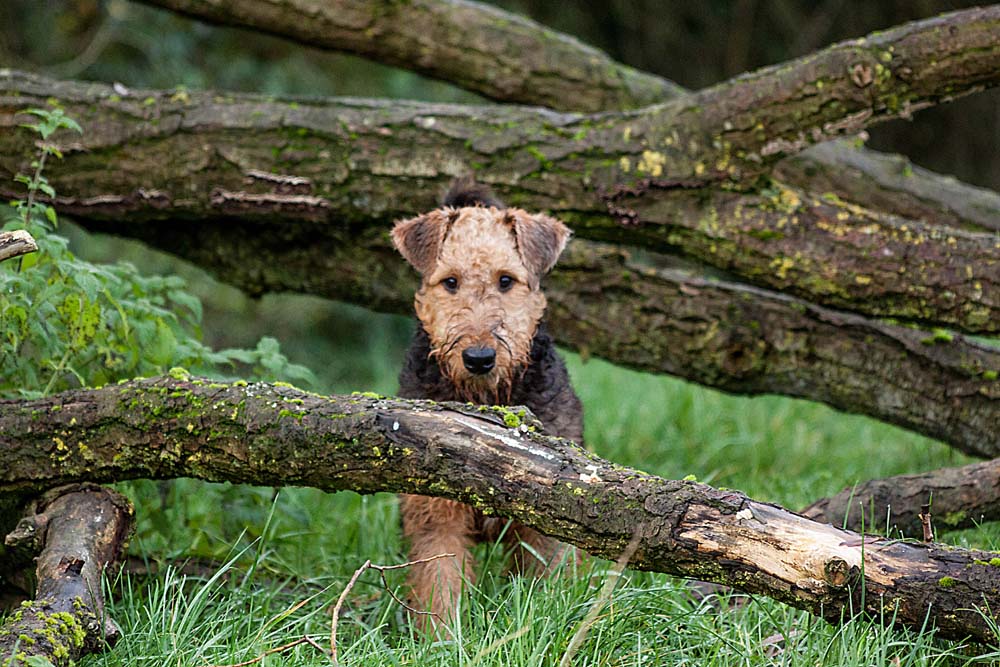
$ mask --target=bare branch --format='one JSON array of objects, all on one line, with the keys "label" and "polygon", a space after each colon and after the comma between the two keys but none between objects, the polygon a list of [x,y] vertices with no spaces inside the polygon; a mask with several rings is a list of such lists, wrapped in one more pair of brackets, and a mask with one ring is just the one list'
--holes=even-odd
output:
[{"label": "bare branch", "polygon": [[575,111],[589,111],[646,106],[685,92],[676,84],[617,63],[602,52],[526,18],[488,5],[464,0],[417,0],[405,3],[362,0],[335,0],[331,1],[287,0],[277,3],[254,0],[231,0],[225,4],[208,0],[140,0],[150,4],[216,23],[245,27],[288,38],[312,46],[351,53],[441,79],[496,100],[562,109],[569,103]]},{"label": "bare branch", "polygon": [[[280,8],[260,0],[231,0],[224,5],[206,0],[145,0],[153,4],[208,21],[266,31],[306,45],[357,53],[379,62],[394,64],[467,87],[495,100],[544,106],[559,111],[595,112],[635,108],[689,94],[671,81],[615,63],[603,53],[512,13],[474,2],[425,0],[404,5],[339,0],[318,5],[297,0],[284,3]],[[909,165],[903,158],[832,142],[814,146],[791,160],[780,161],[776,174],[790,183],[813,192],[835,192],[843,199],[883,213],[970,229],[997,229],[1000,224],[1000,196]],[[377,25],[377,39],[353,29],[361,16],[370,30]],[[495,76],[496,63],[508,76]],[[483,43],[489,60],[483,62]],[[410,52],[419,48],[419,58]]]},{"label": "bare branch", "polygon": [[101,582],[104,570],[118,562],[132,529],[134,518],[131,503],[117,492],[90,484],[51,490],[38,500],[5,540],[6,548],[16,550],[30,549],[37,558],[35,599],[25,603],[0,626],[0,656],[19,656],[12,664],[28,664],[32,656],[45,659],[58,667],[72,665],[84,655],[99,652],[120,638],[120,630],[105,613]]},{"label": "bare branch", "polygon": [[962,466],[868,481],[846,488],[836,495],[816,501],[802,511],[804,515],[813,519],[856,530],[864,529],[875,532],[902,531],[906,536],[919,537],[923,532],[923,522],[920,517],[922,504],[930,503],[937,523],[950,529],[969,528],[984,522],[1000,520],[1000,458]]}]

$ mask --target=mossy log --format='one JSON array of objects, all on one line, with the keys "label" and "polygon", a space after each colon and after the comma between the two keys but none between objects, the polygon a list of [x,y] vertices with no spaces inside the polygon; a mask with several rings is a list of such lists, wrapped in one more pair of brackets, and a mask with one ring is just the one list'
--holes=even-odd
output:
[{"label": "mossy log", "polygon": [[355,232],[363,228],[384,229],[391,219],[436,206],[439,192],[452,177],[472,169],[511,204],[553,212],[571,223],[578,236],[683,253],[754,282],[838,308],[985,333],[1000,330],[996,233],[947,229],[850,204],[833,193],[819,193],[776,182],[760,189],[758,176],[779,157],[868,125],[1000,81],[999,7],[961,12],[887,31],[636,112],[591,115],[557,114],[539,109],[453,106],[355,101],[276,101],[265,98],[202,93],[134,91],[125,95],[109,87],[54,82],[8,71],[0,77],[0,126],[14,130],[0,135],[0,174],[21,171],[35,148],[17,113],[55,98],[84,125],[86,135],[59,143],[67,159],[50,168],[49,177],[60,194],[55,207],[88,220],[113,220],[119,232],[141,234],[149,227],[187,219],[200,222],[253,218]]},{"label": "mossy log", "polygon": [[922,536],[921,505],[929,505],[933,525],[938,529],[972,528],[986,521],[1000,520],[1000,458],[989,461],[915,474],[909,474],[868,481],[846,488],[836,495],[816,501],[802,511],[803,515],[818,521],[827,522],[854,530],[863,530],[887,534],[897,530],[908,536],[917,538]]},{"label": "mossy log", "polygon": [[140,0],[146,3],[214,23],[237,26],[292,39],[313,47],[343,51],[440,79],[495,100],[556,108],[572,100],[576,111],[597,111],[614,108],[636,108],[660,102],[684,91],[679,85],[614,62],[608,55],[564,34],[546,28],[529,19],[483,3],[460,0],[417,0],[404,3],[364,0],[283,0],[277,3],[254,0]]},{"label": "mossy log", "polygon": [[[105,569],[119,562],[134,523],[132,504],[117,492],[92,485],[75,485],[71,487],[51,490],[31,505],[31,510],[5,539],[6,551],[0,551],[0,557],[9,559],[4,565],[23,560],[26,554],[37,558],[35,599],[21,603],[0,627],[0,666],[5,667],[42,664],[30,661],[32,657],[44,658],[57,667],[75,664],[83,655],[100,651],[117,641],[121,632],[104,611],[102,576]],[[13,453],[5,447],[4,457]]]},{"label": "mossy log", "polygon": [[[270,33],[308,46],[347,52],[435,77],[500,102],[533,105],[566,112],[594,112],[633,109],[691,94],[670,80],[620,64],[586,44],[525,18],[490,5],[463,0],[386,3],[351,0],[331,0],[318,4],[309,0],[286,0],[282,4],[253,0],[141,0],[205,21]],[[855,141],[820,144],[778,164],[779,178],[811,192],[834,192],[844,200],[888,214],[979,230],[1000,228],[1000,195],[913,166],[902,156],[882,154],[863,148]]]},{"label": "mossy log", "polygon": [[305,485],[327,490],[394,491],[447,497],[469,503],[488,513],[516,519],[598,556],[616,559],[634,539],[638,545],[629,567],[702,579],[769,596],[837,623],[862,611],[883,622],[916,629],[932,623],[941,637],[996,641],[992,610],[999,608],[994,554],[868,537],[814,522],[776,506],[691,481],[671,481],[610,464],[569,443],[537,433],[537,423],[520,410],[401,400],[367,395],[323,397],[282,385],[208,382],[177,372],[168,377],[134,381],[98,389],[73,391],[38,400],[0,401],[0,454],[10,464],[0,471],[0,493],[22,493],[80,479],[101,480],[186,477],[266,485]]}]

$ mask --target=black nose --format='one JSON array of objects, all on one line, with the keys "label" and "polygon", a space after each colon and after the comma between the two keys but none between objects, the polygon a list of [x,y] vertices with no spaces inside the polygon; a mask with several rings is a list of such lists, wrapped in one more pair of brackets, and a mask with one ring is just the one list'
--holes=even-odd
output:
[{"label": "black nose", "polygon": [[486,374],[495,367],[496,353],[493,348],[485,347],[471,347],[466,349],[462,353],[462,357],[465,368],[470,372],[474,374]]}]

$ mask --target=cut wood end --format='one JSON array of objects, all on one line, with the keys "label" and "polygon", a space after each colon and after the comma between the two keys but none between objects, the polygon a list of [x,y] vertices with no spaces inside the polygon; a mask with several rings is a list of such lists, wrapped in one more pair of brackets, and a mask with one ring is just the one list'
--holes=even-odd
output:
[{"label": "cut wood end", "polygon": [[15,231],[0,232],[0,261],[16,257],[38,251],[37,243],[30,233],[24,230],[13,230]]}]

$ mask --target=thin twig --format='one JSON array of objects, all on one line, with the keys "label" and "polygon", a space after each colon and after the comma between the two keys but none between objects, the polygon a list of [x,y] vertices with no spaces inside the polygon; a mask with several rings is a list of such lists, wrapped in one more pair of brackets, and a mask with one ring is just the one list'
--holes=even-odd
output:
[{"label": "thin twig", "polygon": [[558,667],[569,667],[575,655],[584,642],[589,631],[610,599],[619,580],[630,559],[635,553],[641,540],[642,526],[639,525],[631,540],[609,573],[598,595],[587,614],[578,627],[570,641]]},{"label": "thin twig", "polygon": [[268,649],[258,656],[252,659],[246,661],[224,665],[207,665],[203,667],[245,667],[260,662],[269,655],[276,653],[282,652],[301,644],[307,643],[315,647],[326,655],[326,650],[314,640],[307,636],[303,636],[295,640],[274,648]]},{"label": "thin twig", "polygon": [[379,571],[385,589],[393,599],[412,613],[437,616],[433,612],[416,610],[408,606],[392,592],[385,578],[385,571],[400,569],[433,561],[438,559],[456,556],[452,553],[444,553],[425,558],[394,565],[377,565],[366,559],[364,564],[356,570],[340,595],[333,609],[330,630],[330,647],[329,654],[334,667],[339,667],[336,639],[339,615],[347,596],[363,573],[369,569],[374,569]]}]

